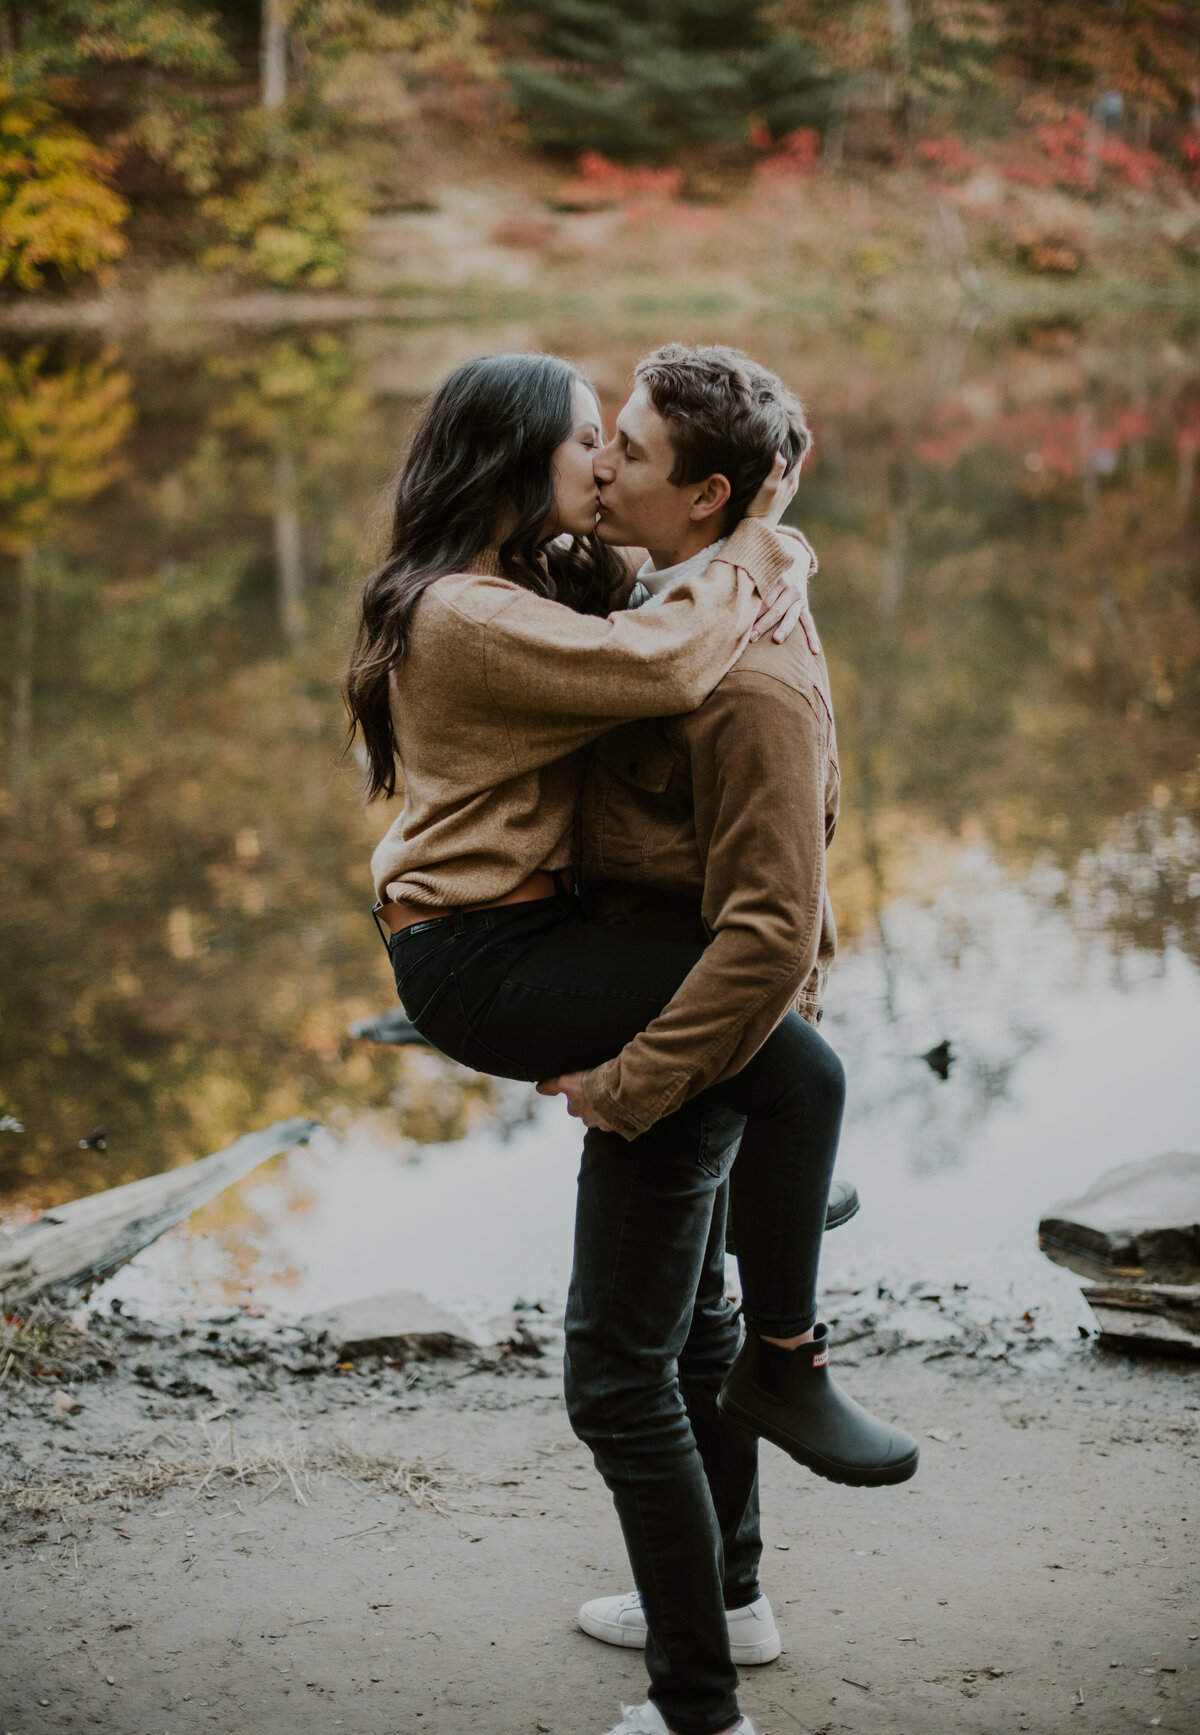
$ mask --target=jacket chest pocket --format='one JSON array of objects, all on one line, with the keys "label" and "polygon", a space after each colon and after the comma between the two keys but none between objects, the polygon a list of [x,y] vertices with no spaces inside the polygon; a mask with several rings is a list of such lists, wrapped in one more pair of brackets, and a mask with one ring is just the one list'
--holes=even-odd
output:
[{"label": "jacket chest pocket", "polygon": [[634,723],[612,730],[597,743],[596,759],[612,777],[634,789],[657,795],[664,795],[677,764],[676,756],[666,742],[643,723]]},{"label": "jacket chest pocket", "polygon": [[585,807],[586,869],[598,878],[641,882],[647,861],[657,856],[665,838],[669,839],[682,821],[690,821],[689,813],[678,814],[686,781],[677,775],[678,763],[673,750],[644,724],[632,724],[610,732],[597,746]]}]

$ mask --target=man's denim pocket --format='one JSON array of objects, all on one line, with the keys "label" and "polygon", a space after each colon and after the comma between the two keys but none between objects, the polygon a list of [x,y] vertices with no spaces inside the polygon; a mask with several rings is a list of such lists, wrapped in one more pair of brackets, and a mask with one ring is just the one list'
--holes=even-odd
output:
[{"label": "man's denim pocket", "polygon": [[728,1174],[739,1148],[747,1117],[727,1108],[708,1104],[702,1106],[697,1154],[697,1161],[706,1172],[715,1178],[723,1180]]}]

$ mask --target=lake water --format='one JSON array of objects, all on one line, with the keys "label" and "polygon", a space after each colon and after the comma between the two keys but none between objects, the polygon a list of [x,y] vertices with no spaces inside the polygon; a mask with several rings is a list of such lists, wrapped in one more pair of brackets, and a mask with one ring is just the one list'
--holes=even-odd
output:
[{"label": "lake water", "polygon": [[[0,429],[17,447],[1,481],[5,716],[0,1097],[0,1212],[14,1222],[47,1205],[186,1161],[285,1114],[314,1113],[326,1132],[224,1195],[105,1287],[141,1305],[252,1303],[291,1314],[388,1288],[419,1289],[482,1324],[519,1297],[561,1303],[568,1272],[578,1133],[560,1107],[421,1053],[353,1042],[346,1024],[393,1003],[387,962],[370,921],[366,859],[388,816],[362,810],[335,693],[356,584],[378,536],[380,498],[421,395],[462,355],[544,344],[586,361],[612,414],[635,355],[662,336],[735,337],[800,389],[812,407],[818,451],[793,510],[822,555],[814,595],[837,705],[845,809],[829,865],[842,942],[823,1027],[846,1060],[851,1094],[840,1171],[858,1182],[864,1209],[828,1243],[824,1276],[834,1286],[966,1283],[997,1310],[1034,1308],[1058,1331],[1082,1319],[1076,1281],[1036,1253],[1038,1216],[1109,1168],[1200,1141],[1200,496],[1200,339],[1189,320],[1092,320],[913,332],[869,323],[720,330],[699,320],[625,331],[375,326],[123,349],[61,341],[1,357]],[[944,1081],[919,1057],[945,1037],[957,1057]]]}]

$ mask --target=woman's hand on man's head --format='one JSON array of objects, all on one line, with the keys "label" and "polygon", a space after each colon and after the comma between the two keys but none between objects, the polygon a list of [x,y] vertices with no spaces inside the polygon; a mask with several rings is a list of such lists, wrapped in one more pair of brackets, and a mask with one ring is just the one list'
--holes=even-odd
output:
[{"label": "woman's hand on man's head", "polygon": [[745,511],[745,517],[760,518],[772,526],[777,526],[796,493],[800,476],[800,463],[795,463],[789,472],[784,452],[779,452],[770,472]]},{"label": "woman's hand on man's head", "polygon": [[536,1086],[538,1093],[546,1096],[565,1095],[569,1113],[572,1117],[580,1119],[585,1126],[607,1132],[615,1130],[588,1105],[583,1092],[583,1072],[574,1072],[541,1081]]}]

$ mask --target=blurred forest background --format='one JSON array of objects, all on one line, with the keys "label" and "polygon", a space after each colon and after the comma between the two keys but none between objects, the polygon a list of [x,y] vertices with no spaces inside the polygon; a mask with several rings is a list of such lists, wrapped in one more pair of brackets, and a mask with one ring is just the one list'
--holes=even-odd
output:
[{"label": "blurred forest background", "polygon": [[245,281],[323,289],[355,281],[355,259],[380,215],[427,206],[445,181],[503,176],[528,188],[536,203],[498,239],[552,256],[565,245],[552,213],[628,206],[665,208],[685,233],[687,213],[808,180],[890,171],[889,202],[927,207],[921,184],[937,193],[944,242],[965,269],[972,246],[1046,275],[1079,273],[1125,229],[1143,271],[1195,268],[1200,240],[1190,193],[1200,186],[1200,7],[1192,0],[541,0],[2,0],[0,7],[0,283],[17,292],[110,276],[117,260],[194,263]]},{"label": "blurred forest background", "polygon": [[[926,980],[932,956],[904,953],[888,911],[913,896],[937,910],[939,969],[980,954],[972,901],[954,889],[963,860],[987,859],[1041,921],[1064,924],[1112,976],[1200,963],[1200,4],[1193,0],[494,0],[0,0],[0,1204],[16,1213],[188,1159],[278,1115],[383,1116],[406,1149],[506,1112],[490,1086],[420,1054],[353,1043],[345,1026],[394,998],[386,959],[369,919],[368,852],[390,815],[363,811],[336,690],[356,584],[373,552],[383,491],[423,395],[461,358],[498,348],[556,348],[588,368],[611,418],[638,353],[667,337],[740,342],[811,403],[817,444],[793,511],[822,554],[815,602],[834,677],[846,804],[830,868],[844,947],[884,946],[891,977]],[[996,965],[997,1062],[977,1076],[994,1096],[1024,1050]],[[1022,980],[1045,998],[1052,947],[1023,952]]]}]

